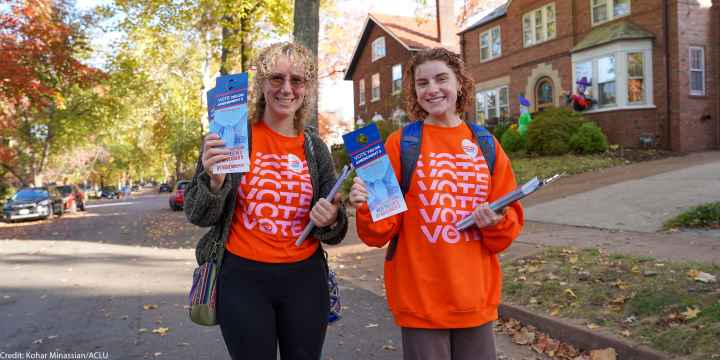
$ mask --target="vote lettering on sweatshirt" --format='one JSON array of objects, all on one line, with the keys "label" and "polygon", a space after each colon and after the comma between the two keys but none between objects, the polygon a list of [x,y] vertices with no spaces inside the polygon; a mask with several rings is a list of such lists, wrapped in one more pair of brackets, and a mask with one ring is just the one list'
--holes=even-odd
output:
[{"label": "vote lettering on sweatshirt", "polygon": [[313,189],[304,153],[304,136],[288,137],[274,132],[262,122],[253,126],[251,166],[249,172],[245,174],[238,189],[237,203],[227,248],[236,255],[263,262],[282,262],[299,261],[312,254],[317,246],[317,242],[305,242],[299,249],[293,244],[309,221],[309,215],[313,194]]}]

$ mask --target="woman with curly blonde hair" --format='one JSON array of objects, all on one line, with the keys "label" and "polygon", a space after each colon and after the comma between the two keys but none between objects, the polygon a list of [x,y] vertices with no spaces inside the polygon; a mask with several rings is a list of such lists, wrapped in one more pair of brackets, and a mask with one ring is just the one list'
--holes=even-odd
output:
[{"label": "woman with curly blonde hair", "polygon": [[[420,143],[419,154],[405,199],[408,211],[373,223],[367,204],[368,192],[363,180],[356,176],[350,194],[350,202],[356,209],[357,234],[369,246],[382,247],[394,238],[385,266],[385,283],[388,303],[396,322],[402,328],[403,358],[407,360],[488,360],[496,358],[493,330],[500,298],[501,278],[498,256],[517,237],[523,226],[523,212],[520,204],[513,204],[503,213],[497,214],[487,205],[515,188],[516,184],[509,160],[495,139],[495,167],[492,174],[470,127],[460,116],[471,100],[473,81],[467,74],[461,56],[442,48],[420,51],[407,66],[405,80],[406,107],[409,114],[420,121],[407,126],[420,126]],[[401,129],[387,138],[385,147],[396,174],[401,174]],[[472,216],[476,226],[462,231],[456,230],[455,223],[466,216]]]},{"label": "woman with curly blonde hair", "polygon": [[[220,271],[217,294],[217,318],[230,355],[234,359],[276,359],[278,348],[283,359],[316,360],[320,358],[328,321],[329,303],[327,263],[320,242],[337,245],[347,232],[347,218],[343,208],[325,199],[335,181],[333,162],[328,148],[314,132],[306,130],[304,126],[317,82],[314,58],[308,49],[293,43],[280,43],[266,48],[258,55],[253,85],[252,113],[250,121],[250,172],[243,174],[212,174],[212,165],[229,158],[227,149],[218,135],[211,133],[206,136],[196,174],[185,192],[185,212],[192,223],[213,228],[200,242],[196,254],[200,264],[210,256],[219,255]],[[316,228],[299,247],[294,244],[310,221]]]}]

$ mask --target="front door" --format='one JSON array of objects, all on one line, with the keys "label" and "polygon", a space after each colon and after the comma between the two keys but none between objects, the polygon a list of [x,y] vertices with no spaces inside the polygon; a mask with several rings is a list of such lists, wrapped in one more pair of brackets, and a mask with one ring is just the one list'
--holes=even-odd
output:
[{"label": "front door", "polygon": [[537,104],[537,111],[543,111],[547,107],[554,106],[554,88],[552,80],[550,78],[544,77],[539,80],[536,85],[535,90],[535,96]]}]

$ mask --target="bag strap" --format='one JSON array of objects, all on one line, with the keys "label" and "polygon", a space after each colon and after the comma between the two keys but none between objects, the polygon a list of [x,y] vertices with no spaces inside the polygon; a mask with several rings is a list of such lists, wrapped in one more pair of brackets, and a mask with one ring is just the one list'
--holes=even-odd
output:
[{"label": "bag strap", "polygon": [[[423,122],[419,120],[406,125],[402,130],[400,143],[401,175],[400,183],[403,196],[409,191],[412,178],[420,153],[420,149],[422,137],[422,128]],[[496,155],[494,137],[485,127],[465,121],[465,122],[472,132],[476,142],[480,148],[489,170],[491,177],[494,173],[494,168]],[[386,253],[385,261],[392,261],[396,250],[399,234],[396,234],[391,240]]]},{"label": "bag strap", "polygon": [[[420,153],[420,148],[422,136],[422,121],[418,120],[407,125],[402,129],[400,142],[401,174],[400,185],[404,196],[409,190],[412,178]],[[399,234],[396,234],[390,241],[385,257],[386,261],[391,261],[396,251]]]},{"label": "bag strap", "polygon": [[491,177],[494,173],[494,167],[496,158],[495,143],[493,135],[483,126],[465,121],[465,122],[470,128],[475,138],[475,142],[479,145],[488,167]]}]

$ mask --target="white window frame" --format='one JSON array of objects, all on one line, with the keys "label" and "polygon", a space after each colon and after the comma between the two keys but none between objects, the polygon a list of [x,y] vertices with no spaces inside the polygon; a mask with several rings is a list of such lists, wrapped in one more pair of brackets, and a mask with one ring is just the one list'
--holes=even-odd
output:
[{"label": "white window frame", "polygon": [[[402,90],[402,64],[397,64],[392,66],[392,93],[393,95],[400,94]],[[395,76],[399,73],[399,77]],[[399,80],[399,84],[397,84],[397,80]],[[397,73],[396,72],[396,68],[397,70],[398,68]]]},{"label": "white window frame", "polygon": [[[654,104],[652,42],[648,40],[629,40],[598,47],[575,53],[571,57],[573,93],[577,92],[576,64],[587,62],[592,62],[592,78],[591,91],[593,100],[597,102],[599,94],[598,79],[598,69],[597,60],[612,55],[615,59],[615,92],[616,102],[614,106],[599,107],[595,104],[588,112],[590,113],[630,109],[646,109],[655,108]],[[628,98],[628,71],[627,58],[629,53],[643,53],[643,75],[645,95],[643,103],[629,103]]]},{"label": "white window frame", "polygon": [[365,96],[365,83],[364,78],[359,80],[358,85],[359,102],[359,106],[364,106],[366,101]]},{"label": "white window frame", "polygon": [[[522,23],[523,43],[524,47],[529,47],[555,39],[557,36],[558,29],[557,24],[557,16],[555,3],[553,2],[525,13],[522,18]],[[537,25],[536,12],[541,10],[541,23]],[[553,19],[549,22],[548,15],[548,9],[552,8]],[[550,35],[548,30],[551,23],[554,24],[554,32]],[[537,29],[540,28],[542,32],[542,39],[538,40],[538,34]],[[525,35],[528,30],[530,31],[530,41],[526,41],[528,40]],[[526,19],[530,18],[529,29],[526,26]]]},{"label": "white window frame", "polygon": [[386,47],[385,38],[383,37],[379,37],[373,41],[371,46],[372,50],[372,62],[374,62],[386,56]]},{"label": "white window frame", "polygon": [[[374,102],[380,100],[380,78],[379,73],[376,73],[372,75],[371,80],[371,102]],[[377,82],[377,87],[375,85]],[[377,89],[377,93],[375,90]]]},{"label": "white window frame", "polygon": [[[478,39],[479,43],[480,51],[480,56],[481,62],[488,61],[500,57],[502,54],[502,41],[501,26],[496,26],[481,33]],[[483,53],[482,51],[484,47],[482,43],[483,36],[487,36],[488,41],[487,45],[488,53],[488,57],[483,57]],[[493,43],[497,40],[501,43],[497,53],[498,54],[493,54]],[[493,35],[493,31],[497,30],[497,39]]]},{"label": "white window frame", "polygon": [[[689,46],[688,71],[688,87],[690,95],[695,96],[706,96],[706,69],[705,52],[705,48],[701,46]],[[694,90],[692,87],[692,72],[700,72],[702,75],[702,90]],[[693,51],[697,51],[698,49],[700,53],[701,67],[697,68],[693,68]]]},{"label": "white window frame", "polygon": [[[476,121],[480,120],[479,115],[481,112],[486,117],[480,122],[483,123],[488,119],[495,117],[500,119],[504,107],[508,117],[510,116],[510,100],[509,85],[503,85],[498,87],[481,89],[482,88],[476,88],[475,93],[475,109],[476,113],[475,115]],[[488,95],[493,94],[496,98],[496,104],[494,108],[494,114],[491,114],[488,105]],[[506,93],[505,104],[501,103],[501,98],[500,94],[503,89]],[[483,102],[483,109],[480,108],[479,103],[480,98]]]},{"label": "white window frame", "polygon": [[605,20],[595,22],[595,10],[596,6],[592,3],[596,0],[589,0],[591,12],[590,13],[590,18],[592,26],[603,24],[612,20],[628,16],[632,13],[632,0],[628,0],[628,4],[629,8],[627,14],[616,16],[614,15],[615,3],[616,0],[605,0],[606,12],[606,16]]}]

